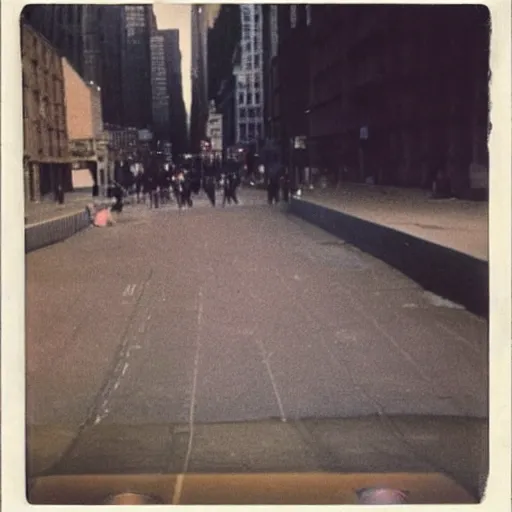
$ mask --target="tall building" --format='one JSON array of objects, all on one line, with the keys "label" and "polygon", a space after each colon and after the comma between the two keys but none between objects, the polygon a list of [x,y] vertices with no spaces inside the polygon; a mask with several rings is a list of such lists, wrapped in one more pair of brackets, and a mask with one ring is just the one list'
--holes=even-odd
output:
[{"label": "tall building", "polygon": [[376,183],[389,185],[431,187],[438,177],[448,178],[450,193],[459,197],[471,195],[488,172],[487,133],[488,128],[489,12],[485,7],[472,5],[422,5],[400,6],[322,5],[313,5],[311,23],[310,126],[310,155],[313,165],[349,180],[373,179]]},{"label": "tall building", "polygon": [[277,104],[274,91],[278,83],[277,76],[277,64],[279,35],[278,22],[278,4],[262,4],[263,28],[263,82],[264,98],[263,113],[265,138],[269,140],[276,138],[278,134],[274,134],[272,129],[275,123],[275,117],[277,109]]},{"label": "tall building", "polygon": [[241,27],[240,4],[222,4],[218,12],[214,23],[208,32],[208,79],[209,99],[215,101],[217,109],[222,115],[222,136],[225,155],[229,154],[229,148],[233,148],[236,143],[236,103],[235,98],[236,90],[236,81],[234,73],[234,68],[240,65],[240,49]]},{"label": "tall building", "polygon": [[192,99],[190,125],[190,139],[193,152],[200,152],[201,141],[206,137],[206,126],[208,115],[208,96],[207,49],[208,19],[208,12],[205,5],[201,4],[192,4],[191,9],[192,68],[191,72],[192,88]]},{"label": "tall building", "polygon": [[154,135],[156,140],[169,140],[170,134],[170,117],[170,102],[167,77],[168,77],[165,54],[164,36],[156,31],[151,37],[151,72],[152,94],[152,105],[153,127]]},{"label": "tall building", "polygon": [[[268,103],[274,108],[270,111],[272,136],[278,142],[282,159],[291,171],[290,176],[293,182],[301,182],[307,179],[308,158],[307,143],[309,132],[308,112],[309,108],[310,22],[311,6],[306,4],[283,4],[271,7],[269,23],[278,30],[271,30],[269,45],[271,55],[275,55],[271,63],[270,86],[273,96]],[[276,40],[274,33],[279,34]]]},{"label": "tall building", "polygon": [[241,42],[240,65],[235,68],[234,72],[236,79],[236,138],[238,143],[249,144],[258,144],[264,137],[263,106],[264,102],[263,77],[263,33],[262,10],[261,5],[253,4],[242,4],[240,8],[241,24]]},{"label": "tall building", "polygon": [[124,31],[122,35],[122,80],[123,84],[122,93],[123,97],[124,125],[143,129],[151,127],[152,123],[151,57],[150,41],[153,22],[152,5],[124,5],[123,10],[123,21]]},{"label": "tall building", "polygon": [[168,140],[172,143],[172,146],[174,155],[181,154],[188,152],[188,143],[187,116],[184,102],[181,65],[181,56],[179,38],[179,30],[173,29],[158,31],[164,37],[164,45],[167,76],[167,82],[169,101],[169,116],[170,128]]},{"label": "tall building", "polygon": [[56,49],[43,37],[27,24],[22,23],[21,36],[23,103],[24,153],[23,157],[25,196],[26,201],[38,201],[45,196],[55,194],[60,184],[65,191],[71,189],[71,172],[70,165],[62,59]]},{"label": "tall building", "polygon": [[44,36],[68,61],[84,80],[98,84],[101,88],[103,114],[106,122],[117,124],[124,124],[123,90],[122,57],[126,52],[122,50],[125,43],[125,25],[124,6],[91,4],[83,5],[41,5],[26,6],[22,13],[22,18]]},{"label": "tall building", "polygon": [[216,96],[218,108],[222,115],[223,131],[222,129],[224,156],[228,156],[230,152],[230,148],[233,149],[237,141],[237,122],[236,79],[233,70],[240,65],[240,45],[237,45],[231,58],[232,66],[232,70],[221,83],[220,88]]},{"label": "tall building", "polygon": [[21,18],[43,36],[61,55],[65,57],[83,77],[85,64],[84,59],[85,21],[90,10],[94,10],[95,5],[45,4],[24,6]]},{"label": "tall building", "polygon": [[103,40],[101,44],[101,81],[97,83],[101,86],[103,116],[105,123],[116,125],[124,125],[123,86],[122,61],[123,50],[122,52],[122,35],[124,31],[123,22],[123,5],[105,5],[101,7],[101,31],[100,36]]},{"label": "tall building", "polygon": [[103,75],[102,56],[102,35],[105,28],[102,21],[102,17],[104,12],[104,6],[97,4],[92,4],[85,7],[82,25],[83,37],[83,72],[82,76],[85,81],[100,84],[104,83]]}]

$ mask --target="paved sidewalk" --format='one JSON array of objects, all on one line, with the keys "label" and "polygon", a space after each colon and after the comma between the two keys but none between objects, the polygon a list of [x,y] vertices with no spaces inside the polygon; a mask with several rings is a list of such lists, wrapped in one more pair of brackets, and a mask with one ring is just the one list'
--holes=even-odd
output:
[{"label": "paved sidewalk", "polygon": [[488,262],[488,203],[457,200],[453,199],[431,199],[429,191],[414,189],[403,189],[346,183],[338,189],[312,190],[304,190],[302,199],[334,209],[359,218],[390,227],[428,241],[447,247]]},{"label": "paved sidewalk", "polygon": [[90,194],[75,192],[77,193],[67,193],[65,196],[65,202],[62,206],[50,199],[46,199],[38,203],[25,203],[25,224],[26,226],[48,221],[81,212],[85,209],[88,204],[107,201],[108,198],[99,197],[95,198]]}]

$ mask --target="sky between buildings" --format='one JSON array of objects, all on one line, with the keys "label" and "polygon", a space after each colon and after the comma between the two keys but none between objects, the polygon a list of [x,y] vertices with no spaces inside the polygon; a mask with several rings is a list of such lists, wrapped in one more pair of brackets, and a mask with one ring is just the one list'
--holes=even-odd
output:
[{"label": "sky between buildings", "polygon": [[[185,105],[188,115],[190,114],[191,100],[191,16],[190,4],[182,4],[162,2],[154,2],[154,10],[157,21],[158,29],[179,29],[180,47],[182,55],[182,69],[183,93]],[[208,4],[209,17],[210,25],[212,25],[218,13],[220,6],[219,4]]]}]

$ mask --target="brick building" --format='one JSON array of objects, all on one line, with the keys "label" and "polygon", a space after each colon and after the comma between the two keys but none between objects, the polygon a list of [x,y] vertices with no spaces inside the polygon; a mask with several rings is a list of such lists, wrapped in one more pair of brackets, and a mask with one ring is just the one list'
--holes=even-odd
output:
[{"label": "brick building", "polygon": [[24,170],[25,197],[26,201],[38,201],[44,196],[54,194],[60,184],[65,191],[72,189],[67,127],[62,59],[55,49],[47,40],[25,23],[21,24],[23,103],[24,148],[23,166]]},{"label": "brick building", "polygon": [[150,38],[154,23],[152,5],[138,5],[132,4],[123,6],[122,17],[121,61],[123,108],[123,125],[128,126],[134,126],[140,129],[150,128],[152,124],[152,99],[151,76],[151,57]]},{"label": "brick building", "polygon": [[453,194],[460,197],[471,195],[472,189],[485,187],[488,166],[487,141],[488,118],[489,20],[486,8],[472,5],[418,6],[366,5],[312,5],[310,73],[309,155],[313,166],[324,169],[337,178],[360,181],[370,178],[381,184],[429,187],[440,173],[446,173]]}]

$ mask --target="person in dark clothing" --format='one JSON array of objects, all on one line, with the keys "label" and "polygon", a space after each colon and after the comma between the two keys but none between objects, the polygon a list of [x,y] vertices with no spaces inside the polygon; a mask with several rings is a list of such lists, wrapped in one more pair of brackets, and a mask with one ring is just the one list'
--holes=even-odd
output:
[{"label": "person in dark clothing", "polygon": [[216,171],[213,165],[205,165],[204,176],[203,187],[206,194],[212,206],[215,207],[216,205],[216,189],[215,191],[216,185],[215,181],[216,179]]},{"label": "person in dark clothing", "polygon": [[170,182],[168,176],[168,174],[163,168],[160,172],[158,181],[159,185],[159,195],[161,204],[167,203],[170,199],[169,194],[169,190]]},{"label": "person in dark clothing", "polygon": [[279,196],[280,180],[282,172],[281,171],[281,166],[276,154],[272,160],[269,166],[268,172],[267,193],[268,204],[279,203],[280,198]]},{"label": "person in dark clothing", "polygon": [[224,207],[227,201],[230,205],[232,200],[235,204],[239,204],[236,192],[240,182],[240,178],[239,174],[238,169],[235,162],[229,162],[224,177],[224,190],[223,205]]},{"label": "person in dark clothing", "polygon": [[142,174],[143,173],[138,173],[136,176],[135,181],[136,189],[137,203],[140,203],[140,196],[143,189]]},{"label": "person in dark clothing", "polygon": [[285,202],[289,202],[290,188],[290,183],[288,170],[285,170],[282,175],[281,178],[281,188],[283,199]]},{"label": "person in dark clothing", "polygon": [[111,207],[111,211],[121,213],[123,209],[123,192],[119,184],[116,184],[113,191],[113,197],[115,198],[115,202],[113,206]]},{"label": "person in dark clothing", "polygon": [[61,205],[64,204],[64,192],[63,188],[61,184],[60,183],[57,187],[56,194],[57,203]]},{"label": "person in dark clothing", "polygon": [[190,175],[190,171],[186,171],[184,174],[184,178],[182,182],[182,198],[181,202],[191,208],[193,206],[192,193],[192,184],[193,186],[192,178]]},{"label": "person in dark clothing", "polygon": [[181,209],[182,205],[183,185],[182,180],[183,178],[182,173],[176,170],[173,174],[171,180],[171,184],[176,201],[177,205]]},{"label": "person in dark clothing", "polygon": [[157,188],[158,185],[154,175],[149,171],[146,177],[145,190],[149,196],[149,208],[158,207]]}]

